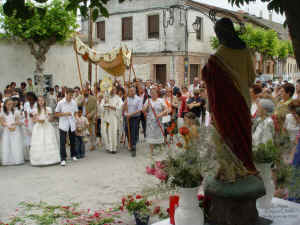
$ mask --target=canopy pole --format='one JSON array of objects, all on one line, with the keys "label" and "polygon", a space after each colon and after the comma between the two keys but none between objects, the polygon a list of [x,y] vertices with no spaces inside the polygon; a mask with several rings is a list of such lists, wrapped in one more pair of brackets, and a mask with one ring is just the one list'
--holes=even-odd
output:
[{"label": "canopy pole", "polygon": [[[94,90],[95,92],[96,101],[98,102],[98,71],[97,64],[95,64],[95,74],[96,86],[96,90]],[[98,126],[98,105],[96,108],[96,118],[97,118],[95,126],[95,136],[97,136]]]},{"label": "canopy pole", "polygon": [[76,41],[74,39],[74,46],[72,47],[74,47],[76,59],[78,72],[80,81],[81,89],[82,90],[83,90],[82,75],[81,74],[79,62],[78,56],[77,49]]}]

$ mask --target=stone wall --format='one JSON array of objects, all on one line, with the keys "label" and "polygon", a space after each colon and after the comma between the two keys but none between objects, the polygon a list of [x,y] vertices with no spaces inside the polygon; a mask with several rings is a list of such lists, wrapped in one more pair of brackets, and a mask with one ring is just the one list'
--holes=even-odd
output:
[{"label": "stone wall", "polygon": [[[6,85],[11,82],[15,81],[19,84],[20,82],[24,81],[29,77],[33,78],[33,72],[35,68],[35,61],[33,57],[30,53],[29,47],[23,43],[18,43],[11,41],[1,40],[0,43],[1,60],[0,61],[0,76],[1,80],[0,85],[0,91],[2,92]],[[78,76],[78,72],[76,64],[74,51],[70,43],[65,45],[56,45],[51,48],[47,55],[47,60],[45,64],[45,74],[53,74],[53,84],[64,85],[72,87],[80,84]],[[80,63],[81,71],[83,75],[83,80],[87,80],[87,64],[80,59]]]}]

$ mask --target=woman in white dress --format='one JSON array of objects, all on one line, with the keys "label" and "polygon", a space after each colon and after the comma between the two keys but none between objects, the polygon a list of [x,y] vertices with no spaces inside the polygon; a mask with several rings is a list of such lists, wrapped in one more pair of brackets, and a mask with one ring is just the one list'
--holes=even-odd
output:
[{"label": "woman in white dress", "polygon": [[56,137],[55,129],[54,128],[49,121],[51,110],[48,106],[47,108],[44,97],[39,97],[38,100],[37,109],[34,113],[33,121],[35,123],[33,128],[32,135],[30,153],[30,161],[32,166],[42,166],[51,165],[55,164],[60,163],[60,156],[58,143]]},{"label": "woman in white dress", "polygon": [[24,156],[23,147],[24,147],[22,138],[21,133],[21,127],[22,123],[20,121],[20,113],[14,110],[14,103],[11,99],[7,99],[4,104],[3,108],[3,112],[1,114],[0,118],[0,122],[3,128],[3,131],[1,141],[1,146],[2,150],[1,153],[2,165],[19,165],[24,163]]}]

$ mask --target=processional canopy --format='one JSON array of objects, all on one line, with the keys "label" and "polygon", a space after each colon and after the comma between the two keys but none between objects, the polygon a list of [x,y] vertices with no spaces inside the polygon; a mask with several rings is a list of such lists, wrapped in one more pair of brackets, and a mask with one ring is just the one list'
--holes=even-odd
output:
[{"label": "processional canopy", "polygon": [[85,61],[89,61],[97,65],[98,65],[105,71],[109,74],[115,77],[124,76],[127,67],[129,67],[131,63],[131,59],[132,53],[127,47],[128,46],[124,46],[117,48],[116,48],[109,52],[104,54],[98,52],[93,49],[89,48],[86,44],[83,43],[77,35],[75,35],[74,38],[74,49],[77,54],[81,55],[82,59]]}]

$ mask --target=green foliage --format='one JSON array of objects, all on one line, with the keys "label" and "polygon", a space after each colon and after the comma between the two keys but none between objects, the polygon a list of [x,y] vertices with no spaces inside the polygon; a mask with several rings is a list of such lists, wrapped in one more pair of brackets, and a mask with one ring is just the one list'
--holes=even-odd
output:
[{"label": "green foliage", "polygon": [[188,188],[192,188],[197,187],[201,185],[203,179],[202,174],[202,166],[201,168],[202,161],[200,157],[199,151],[197,150],[196,146],[183,150],[174,156],[170,154],[167,159],[164,163],[168,166],[164,169],[168,175],[171,184],[177,187]]},{"label": "green foliage", "polygon": [[[273,59],[277,58],[284,59],[289,56],[293,56],[293,47],[290,41],[284,41],[279,39],[276,31],[270,29],[268,30],[261,28],[252,26],[249,23],[246,27],[246,32],[239,35],[239,36],[246,44],[248,48],[263,55],[263,57]],[[216,37],[211,37],[210,43],[213,49],[217,49],[220,44]],[[239,27],[237,27],[236,30],[239,31]]]},{"label": "green foliage", "polygon": [[[0,20],[1,26],[5,31],[7,35],[17,37],[23,40],[32,39],[36,44],[44,40],[53,39],[56,41],[60,42],[64,41],[70,37],[77,27],[76,20],[76,15],[72,12],[66,11],[65,9],[66,3],[60,0],[53,0],[50,5],[45,8],[45,15],[40,15],[39,13],[35,13],[34,16],[26,20],[16,17],[16,13],[9,17],[4,14],[2,9],[1,15],[3,16]],[[26,5],[36,12],[39,10],[28,2]]]},{"label": "green foliage", "polygon": [[[106,7],[107,3],[111,0],[90,0],[89,5],[87,0],[69,0],[69,2],[67,6],[67,10],[71,10],[72,11],[77,12],[77,9],[79,9],[82,16],[86,18],[88,15],[89,10],[92,9],[92,18],[94,21],[100,16],[109,17],[109,13]],[[126,0],[119,0],[120,3],[124,2]]]},{"label": "green foliage", "polygon": [[122,207],[123,207],[127,210],[130,215],[134,215],[132,214],[137,213],[147,216],[149,216],[150,215],[152,210],[151,211],[152,202],[147,200],[147,198],[142,196],[140,196],[141,198],[137,197],[139,196],[138,194],[135,198],[132,196],[128,196],[127,198],[123,198],[122,203]]},{"label": "green foliage", "polygon": [[265,144],[260,144],[259,146],[255,146],[253,152],[253,158],[256,163],[273,163],[277,161],[280,157],[280,149],[274,145],[272,139]]},{"label": "green foliage", "polygon": [[213,49],[217,49],[218,48],[220,44],[218,38],[214,36],[214,38],[213,36],[210,40],[210,44]]},{"label": "green foliage", "polygon": [[[269,2],[268,7],[269,10],[273,10],[277,13],[283,14],[284,12],[284,6],[283,1],[287,1],[285,0],[262,0],[262,2]],[[239,7],[244,5],[245,4],[249,4],[250,2],[254,2],[257,0],[228,0],[228,2]]]},{"label": "green foliage", "polygon": [[276,184],[277,188],[284,188],[290,185],[291,183],[294,172],[294,171],[293,167],[282,162],[280,164],[276,165],[275,173],[276,175]]},{"label": "green foliage", "polygon": [[290,54],[289,49],[290,42],[286,41],[283,41],[279,43],[278,52],[278,57],[279,59],[283,59],[287,58]]}]

